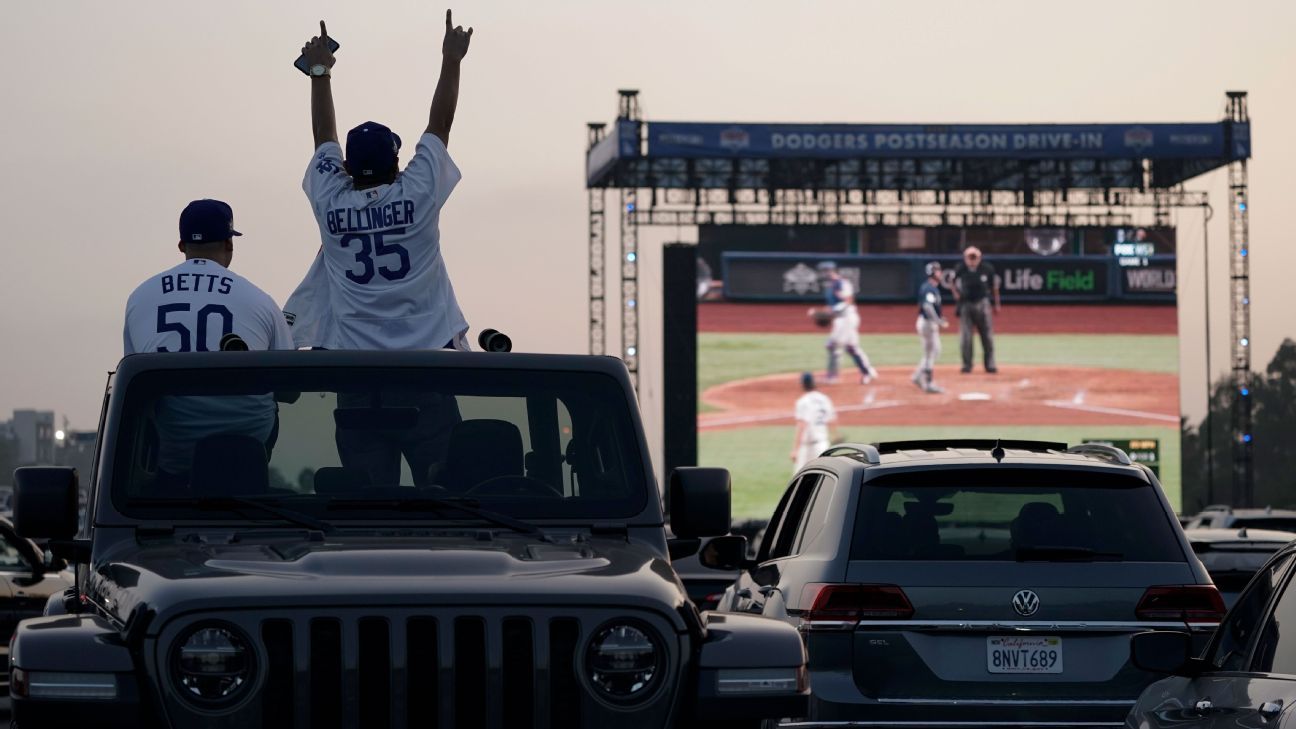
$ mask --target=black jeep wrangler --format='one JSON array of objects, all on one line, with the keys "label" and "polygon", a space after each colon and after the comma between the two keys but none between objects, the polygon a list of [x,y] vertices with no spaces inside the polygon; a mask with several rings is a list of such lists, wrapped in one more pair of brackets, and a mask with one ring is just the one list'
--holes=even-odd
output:
[{"label": "black jeep wrangler", "polygon": [[[44,540],[76,565],[76,586],[51,600],[44,617],[23,621],[12,640],[11,675],[15,726],[34,727],[632,727],[758,725],[762,719],[802,715],[808,693],[801,639],[789,625],[753,616],[700,613],[688,599],[670,562],[729,528],[729,478],[722,469],[681,469],[671,475],[671,539],[626,371],[611,358],[480,353],[299,351],[132,355],[122,361],[106,396],[85,516],[78,522],[77,475],[69,469],[32,468],[16,471],[15,521],[20,534]],[[703,562],[722,569],[744,559],[741,536],[711,539]]]}]

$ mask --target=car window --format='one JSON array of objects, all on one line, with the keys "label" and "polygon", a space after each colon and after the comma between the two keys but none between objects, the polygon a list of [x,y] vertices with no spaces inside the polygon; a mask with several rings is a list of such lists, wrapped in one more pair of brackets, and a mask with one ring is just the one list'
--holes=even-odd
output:
[{"label": "car window", "polygon": [[1296,530],[1296,519],[1285,517],[1261,516],[1263,517],[1236,517],[1230,526],[1234,528],[1263,529],[1285,531],[1291,531]]},{"label": "car window", "polygon": [[791,554],[794,539],[809,500],[821,478],[820,474],[808,474],[801,477],[788,502],[786,510],[780,522],[777,532],[773,535],[771,547],[767,557],[771,560],[786,557]]},{"label": "car window", "polygon": [[589,518],[625,517],[639,513],[650,494],[630,405],[615,378],[583,373],[515,370],[506,377],[490,370],[359,367],[309,368],[207,369],[200,378],[185,370],[146,372],[131,380],[117,435],[113,498],[127,514],[159,519],[211,518],[216,512],[204,502],[231,496],[272,499],[297,511],[333,520],[426,519],[431,512],[404,508],[406,502],[439,498],[467,499],[487,509],[522,517]]},{"label": "car window", "polygon": [[778,530],[794,494],[802,479],[794,479],[785,490],[772,516],[763,533],[757,553],[756,561],[761,562],[768,560]]},{"label": "car window", "polygon": [[1080,470],[975,468],[893,474],[866,483],[857,511],[850,558],[860,560],[1077,561],[1182,562],[1187,558],[1177,537],[1178,526],[1165,511],[1153,485],[1131,476]]},{"label": "car window", "polygon": [[1224,622],[1217,631],[1214,643],[1209,652],[1208,662],[1219,670],[1228,671],[1242,670],[1246,663],[1247,649],[1262,619],[1270,599],[1278,585],[1291,558],[1290,553],[1276,559],[1259,572],[1235,604]]},{"label": "car window", "polygon": [[28,571],[30,567],[16,547],[6,539],[0,539],[0,571]]},{"label": "car window", "polygon": [[[1272,612],[1265,622],[1256,644],[1250,667],[1252,671],[1292,675],[1296,675],[1296,593],[1290,589],[1289,579],[1277,599]],[[1271,592],[1278,576],[1271,576],[1268,581]]]},{"label": "car window", "polygon": [[829,476],[823,476],[819,481],[810,497],[794,541],[791,554],[800,554],[813,545],[824,532],[827,525],[828,515],[828,508],[832,501],[833,487],[836,483],[835,479]]}]

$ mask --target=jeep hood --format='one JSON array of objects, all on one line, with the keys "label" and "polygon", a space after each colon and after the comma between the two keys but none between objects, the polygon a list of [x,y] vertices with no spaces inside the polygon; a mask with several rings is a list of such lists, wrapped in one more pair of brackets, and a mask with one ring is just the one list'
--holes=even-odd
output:
[{"label": "jeep hood", "polygon": [[668,561],[660,553],[622,538],[589,538],[546,543],[522,534],[483,539],[424,537],[401,538],[330,537],[321,541],[250,539],[220,543],[181,539],[142,547],[135,543],[122,560],[97,563],[88,579],[89,593],[109,612],[124,622],[142,605],[166,619],[185,612],[316,606],[507,605],[627,605],[655,609],[684,627],[677,614],[686,596]]}]

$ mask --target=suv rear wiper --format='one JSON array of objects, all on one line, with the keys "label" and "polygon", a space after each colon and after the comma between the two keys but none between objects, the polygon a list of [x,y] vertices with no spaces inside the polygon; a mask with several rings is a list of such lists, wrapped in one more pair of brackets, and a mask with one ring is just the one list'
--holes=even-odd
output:
[{"label": "suv rear wiper", "polygon": [[1108,560],[1115,561],[1123,559],[1124,554],[1113,552],[1100,552],[1090,548],[1067,546],[1050,546],[1040,545],[1038,546],[1020,547],[1015,550],[1015,560],[1020,561],[1091,561]]},{"label": "suv rear wiper", "polygon": [[368,509],[402,511],[458,511],[478,518],[489,523],[521,533],[532,535],[546,541],[550,540],[542,529],[536,525],[501,513],[477,507],[475,500],[469,499],[420,497],[411,499],[328,499],[326,509]]},{"label": "suv rear wiper", "polygon": [[275,500],[263,500],[251,497],[231,496],[218,496],[193,499],[163,499],[159,498],[135,500],[131,503],[143,506],[177,506],[208,511],[236,511],[246,508],[253,508],[271,514],[291,523],[328,534],[335,532],[337,527],[328,522],[297,511],[277,506]]}]

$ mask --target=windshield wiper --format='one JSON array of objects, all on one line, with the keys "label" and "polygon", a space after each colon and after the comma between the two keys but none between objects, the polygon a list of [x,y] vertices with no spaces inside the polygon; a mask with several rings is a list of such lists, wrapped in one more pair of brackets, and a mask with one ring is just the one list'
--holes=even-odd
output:
[{"label": "windshield wiper", "polygon": [[502,513],[480,508],[476,504],[475,500],[465,499],[419,497],[411,499],[329,499],[326,507],[330,510],[339,509],[367,509],[401,511],[431,511],[435,512],[458,511],[475,517],[489,523],[521,533],[535,536],[545,541],[550,540],[541,528],[536,525]]},{"label": "windshield wiper", "polygon": [[191,499],[178,498],[174,499],[150,499],[134,500],[132,503],[142,506],[176,506],[184,508],[193,508],[206,511],[238,511],[245,508],[253,508],[278,517],[286,521],[300,526],[330,534],[336,531],[337,527],[328,522],[297,511],[277,506],[275,501],[236,496],[220,496]]},{"label": "windshield wiper", "polygon": [[1091,561],[1106,560],[1117,561],[1123,559],[1124,554],[1113,552],[1100,552],[1090,548],[1066,546],[1040,546],[1019,547],[1015,551],[1015,560],[1020,561]]}]

